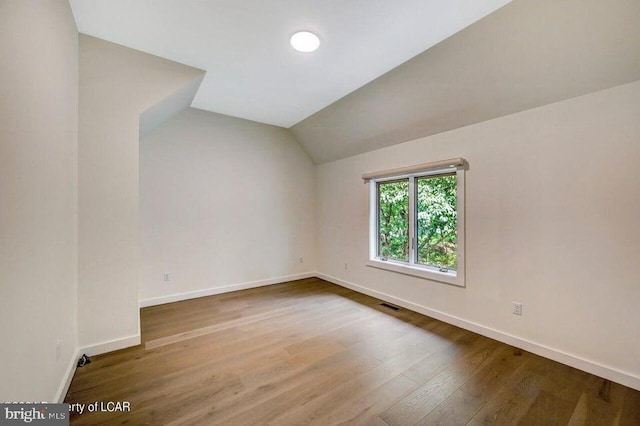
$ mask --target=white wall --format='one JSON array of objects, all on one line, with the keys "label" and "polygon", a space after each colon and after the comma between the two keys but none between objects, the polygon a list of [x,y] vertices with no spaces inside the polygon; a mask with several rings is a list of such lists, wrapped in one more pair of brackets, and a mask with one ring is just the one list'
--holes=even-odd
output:
[{"label": "white wall", "polygon": [[63,390],[62,384],[74,360],[77,341],[77,136],[78,112],[78,36],[69,5],[66,1],[43,1],[3,0],[0,4],[0,343],[0,401],[54,401]]},{"label": "white wall", "polygon": [[[220,291],[238,288],[238,284],[277,279],[315,270],[315,210],[314,165],[288,132],[284,129],[189,108],[140,140],[140,200],[142,261],[140,284],[140,299],[144,305],[153,304]],[[164,272],[170,272],[170,282],[162,281]],[[304,263],[299,263],[299,257],[304,257]]]},{"label": "white wall", "polygon": [[[458,319],[541,345],[587,360],[596,372],[600,363],[612,378],[640,387],[640,342],[638,338],[640,288],[638,280],[640,276],[640,167],[640,81],[630,84],[318,166],[317,201],[318,271],[368,291],[383,293]],[[360,178],[362,173],[461,156],[467,159],[470,166],[466,176],[466,253],[467,279],[465,289],[366,267],[368,236],[367,189]],[[523,317],[511,313],[512,301],[523,302]]]},{"label": "white wall", "polygon": [[78,297],[79,305],[79,343],[88,353],[99,353],[139,343],[138,282],[139,257],[138,168],[138,133],[139,115],[176,92],[202,78],[202,71],[91,37],[81,35],[80,40],[79,148],[78,155],[79,187]]}]

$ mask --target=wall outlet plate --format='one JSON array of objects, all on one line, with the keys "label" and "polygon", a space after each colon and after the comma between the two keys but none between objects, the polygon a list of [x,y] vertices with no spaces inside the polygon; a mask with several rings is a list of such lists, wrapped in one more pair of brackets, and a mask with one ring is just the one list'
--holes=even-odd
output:
[{"label": "wall outlet plate", "polygon": [[513,302],[513,311],[512,309],[513,314],[521,316],[522,314],[522,303],[517,302]]}]

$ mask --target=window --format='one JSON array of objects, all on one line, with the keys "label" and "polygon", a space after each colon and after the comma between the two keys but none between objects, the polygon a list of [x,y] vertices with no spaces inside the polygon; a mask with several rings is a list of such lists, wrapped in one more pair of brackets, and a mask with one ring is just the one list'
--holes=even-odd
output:
[{"label": "window", "polygon": [[[376,173],[363,176],[370,184],[370,253],[368,265],[375,267],[456,285],[464,286],[464,172],[462,159],[435,163],[438,167],[423,165],[392,171]],[[449,162],[453,163],[442,167]]]}]

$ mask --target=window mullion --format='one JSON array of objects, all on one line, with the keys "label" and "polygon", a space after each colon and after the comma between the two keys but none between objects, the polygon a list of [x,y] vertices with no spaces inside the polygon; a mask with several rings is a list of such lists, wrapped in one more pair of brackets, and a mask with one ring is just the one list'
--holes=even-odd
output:
[{"label": "window mullion", "polygon": [[372,182],[370,190],[370,219],[371,223],[370,228],[371,237],[370,242],[370,254],[371,258],[375,258],[379,257],[380,238],[379,234],[380,230],[379,223],[379,184],[376,182]]},{"label": "window mullion", "polygon": [[416,252],[417,240],[416,235],[417,211],[416,182],[416,178],[417,177],[413,176],[409,178],[409,240],[409,263],[412,265],[416,264]]}]

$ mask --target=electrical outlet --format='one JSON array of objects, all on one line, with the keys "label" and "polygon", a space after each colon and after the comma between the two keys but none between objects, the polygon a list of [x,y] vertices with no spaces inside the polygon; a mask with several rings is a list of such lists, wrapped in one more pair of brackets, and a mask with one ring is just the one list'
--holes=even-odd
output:
[{"label": "electrical outlet", "polygon": [[164,274],[164,281],[166,282],[170,281],[170,273],[166,272]]},{"label": "electrical outlet", "polygon": [[345,262],[344,265],[344,269],[347,270],[348,268],[348,263]]},{"label": "electrical outlet", "polygon": [[303,263],[304,260],[303,257],[299,257],[299,263]]},{"label": "electrical outlet", "polygon": [[513,309],[512,311],[514,315],[518,315],[521,316],[522,314],[522,304],[518,302],[513,302]]},{"label": "electrical outlet", "polygon": [[56,360],[60,360],[61,356],[62,345],[62,341],[60,340],[59,339],[56,343]]}]

